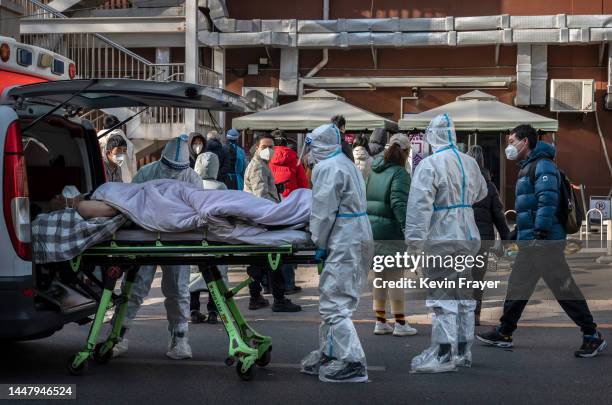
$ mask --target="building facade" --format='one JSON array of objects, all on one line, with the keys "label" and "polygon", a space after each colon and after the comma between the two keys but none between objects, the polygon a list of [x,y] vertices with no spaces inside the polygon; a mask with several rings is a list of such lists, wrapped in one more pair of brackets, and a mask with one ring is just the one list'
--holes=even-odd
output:
[{"label": "building facade", "polygon": [[[240,94],[251,88],[266,88],[276,104],[290,102],[307,92],[323,88],[344,97],[349,103],[394,120],[454,101],[456,97],[473,90],[480,90],[495,96],[501,101],[559,121],[558,132],[542,136],[557,146],[557,163],[576,184],[584,185],[587,204],[589,196],[607,195],[612,187],[612,174],[605,156],[606,148],[612,151],[612,113],[606,110],[606,95],[612,91],[611,80],[612,0],[560,0],[555,2],[514,0],[463,1],[457,0],[323,0],[291,2],[284,0],[187,0],[180,2],[173,0],[90,0],[44,0],[45,7],[55,7],[54,13],[32,9],[31,0],[10,0],[23,5],[30,17],[21,21],[20,35],[34,42],[42,37],[86,35],[104,36],[104,41],[90,49],[93,56],[102,47],[109,47],[126,60],[99,68],[102,59],[84,58],[91,68],[79,71],[81,75],[102,75],[113,69],[117,75],[141,76],[148,79],[179,80],[213,83]],[[517,167],[503,158],[504,134],[500,132],[471,131],[458,134],[463,144],[481,143],[487,152],[487,162],[504,196],[507,210],[512,208]],[[594,112],[553,112],[550,107],[550,86],[553,79],[594,79]],[[180,124],[187,128],[230,126],[232,117],[221,114],[201,125],[206,116],[179,114]],[[171,136],[178,127],[155,121],[157,130],[148,131],[156,137]],[[73,39],[66,44],[73,49],[91,47],[90,42]],[[142,64],[135,74],[126,67]]]},{"label": "building facade", "polygon": [[[607,195],[612,189],[612,178],[598,131],[594,112],[559,113],[549,111],[550,79],[594,79],[596,108],[604,140],[608,150],[612,150],[612,113],[604,109],[604,98],[608,91],[609,74],[607,41],[596,43],[550,43],[539,45],[546,55],[544,74],[544,103],[522,105],[524,109],[559,120],[559,130],[554,136],[558,164],[574,182],[585,186],[587,205],[589,196]],[[317,72],[316,77],[406,77],[408,83],[414,76],[431,76],[439,78],[461,76],[479,77],[508,76],[517,77],[519,44],[500,44],[449,46],[380,47],[373,52],[369,47],[348,47],[344,49],[329,49],[327,63]],[[612,1],[562,1],[554,2],[510,0],[503,1],[411,1],[330,0],[328,20],[349,19],[390,19],[464,17],[507,15],[511,16],[606,15],[612,13]],[[417,113],[454,101],[456,97],[473,89],[479,89],[496,96],[503,102],[514,106],[520,84],[515,78],[511,83],[499,87],[485,85],[449,89],[443,85],[422,87],[412,86],[360,88],[356,85],[350,89],[327,87],[354,105],[398,121],[404,114]],[[250,48],[226,49],[226,87],[240,94],[243,87],[279,87],[281,72],[281,49]],[[257,2],[227,1],[229,16],[238,20],[277,19],[320,20],[325,14],[325,2],[301,2],[297,5],[291,2],[269,0]],[[514,185],[518,171],[516,165],[503,159],[504,133],[480,133],[476,142],[493,151],[487,164],[502,177],[495,182],[502,188],[507,209],[513,208]],[[299,49],[298,74],[304,78],[322,59],[321,49]],[[270,61],[255,74],[248,74],[248,64],[258,64],[259,59],[270,57]],[[278,99],[282,103],[296,98],[282,95]],[[543,138],[552,143],[553,135],[547,134]]]}]

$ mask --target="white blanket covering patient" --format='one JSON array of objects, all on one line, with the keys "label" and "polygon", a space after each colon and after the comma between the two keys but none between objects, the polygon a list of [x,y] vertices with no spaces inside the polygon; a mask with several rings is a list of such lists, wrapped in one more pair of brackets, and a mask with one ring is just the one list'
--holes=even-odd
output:
[{"label": "white blanket covering patient", "polygon": [[186,183],[173,180],[156,180],[139,184],[107,183],[99,187],[90,199],[106,202],[143,228],[151,231],[172,232],[183,232],[215,224],[225,218],[239,219],[254,224],[266,226],[289,226],[308,223],[310,218],[311,200],[311,191],[307,189],[299,189],[291,193],[289,197],[278,204],[242,191],[226,190],[204,190],[195,188]]},{"label": "white blanket covering patient", "polygon": [[[310,235],[302,229],[309,222],[311,207],[311,191],[306,189],[295,190],[289,197],[278,204],[241,191],[197,189],[186,183],[175,180],[157,180],[139,184],[107,183],[99,187],[94,193],[91,201],[81,201],[76,204],[77,210],[70,208],[45,214],[39,214],[32,224],[33,252],[37,263],[55,262],[72,259],[90,247],[112,238],[113,234],[125,223],[126,217],[144,229],[155,232],[201,232],[208,241],[274,246],[287,243],[300,244],[310,244]],[[270,226],[283,229],[270,230]]]}]

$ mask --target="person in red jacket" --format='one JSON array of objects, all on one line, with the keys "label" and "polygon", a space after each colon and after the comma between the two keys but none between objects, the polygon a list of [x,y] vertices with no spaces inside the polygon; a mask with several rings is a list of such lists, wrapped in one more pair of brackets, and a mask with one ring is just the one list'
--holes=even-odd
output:
[{"label": "person in red jacket", "polygon": [[275,145],[274,154],[269,164],[271,170],[276,183],[282,190],[284,184],[284,189],[281,193],[281,197],[285,198],[294,190],[300,188],[309,188],[309,183],[303,166],[298,161],[298,156],[295,151],[288,147],[288,140],[283,136],[282,132],[277,130],[272,133],[275,140]]},{"label": "person in red jacket", "polygon": [[[309,181],[306,175],[304,168],[298,158],[297,152],[289,147],[287,138],[283,136],[281,131],[277,130],[272,133],[275,143],[274,154],[269,164],[272,173],[280,194],[282,198],[286,198],[291,192],[299,188],[309,188]],[[301,291],[301,287],[295,285],[295,266],[291,265],[282,265],[280,269],[283,273],[286,285],[286,294],[293,294]]]}]

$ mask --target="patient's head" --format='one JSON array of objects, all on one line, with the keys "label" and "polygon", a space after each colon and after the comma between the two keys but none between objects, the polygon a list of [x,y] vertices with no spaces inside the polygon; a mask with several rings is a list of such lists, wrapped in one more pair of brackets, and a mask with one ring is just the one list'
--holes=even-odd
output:
[{"label": "patient's head", "polygon": [[197,159],[195,164],[194,169],[200,176],[203,180],[211,179],[215,180],[217,178],[219,167],[219,160],[216,154],[212,152],[206,152],[199,155]]}]

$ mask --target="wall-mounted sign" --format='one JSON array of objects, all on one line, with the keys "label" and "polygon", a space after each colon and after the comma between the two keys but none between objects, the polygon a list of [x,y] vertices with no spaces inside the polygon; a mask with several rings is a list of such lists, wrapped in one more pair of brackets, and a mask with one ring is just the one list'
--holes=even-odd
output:
[{"label": "wall-mounted sign", "polygon": [[[591,196],[590,199],[589,209],[597,209],[602,212],[603,220],[612,219],[612,209],[611,211],[612,200],[606,196]],[[596,212],[591,212],[589,216],[589,220],[599,222],[600,218],[599,214]]]}]

